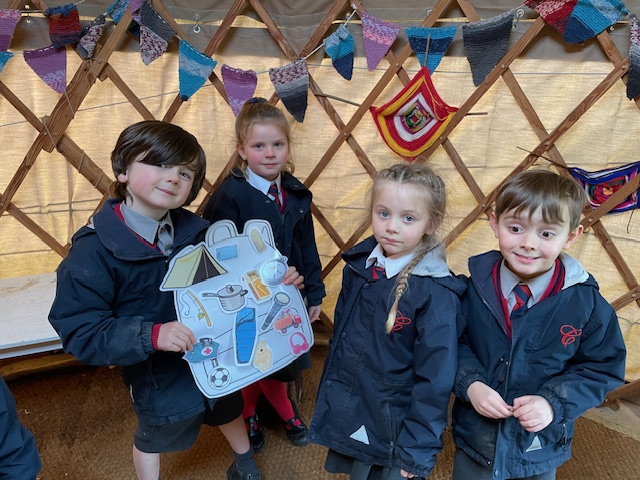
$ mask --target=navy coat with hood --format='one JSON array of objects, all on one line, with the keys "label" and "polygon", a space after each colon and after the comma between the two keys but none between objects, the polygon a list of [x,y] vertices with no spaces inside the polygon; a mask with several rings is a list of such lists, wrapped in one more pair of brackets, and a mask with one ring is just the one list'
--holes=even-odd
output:
[{"label": "navy coat with hood", "polygon": [[[508,336],[504,328],[502,308],[495,291],[492,269],[503,257],[498,251],[492,251],[469,259],[470,278],[467,291],[463,299],[463,312],[466,317],[466,330],[460,345],[459,369],[456,380],[453,425],[456,446],[480,463],[492,469],[496,480],[528,477],[552,470],[570,458],[575,420],[587,410],[600,404],[608,392],[623,383],[625,368],[625,347],[615,312],[599,292],[597,282],[583,268],[578,261],[563,253],[559,256],[565,268],[565,281],[561,291],[531,306],[522,318],[513,324],[512,340]],[[527,432],[514,417],[498,420],[486,418],[475,411],[467,395],[467,389],[474,381],[481,381],[497,391],[510,406],[515,398],[526,395],[543,396],[553,408],[553,422],[539,433]]]},{"label": "navy coat with hood", "polygon": [[371,237],[342,255],[346,265],[343,272],[343,282],[334,317],[334,331],[320,384],[310,432],[310,440],[368,464],[404,469],[419,476],[428,476],[442,447],[442,432],[447,422],[447,410],[457,366],[458,325],[460,297],[464,290],[464,282],[452,276],[445,262],[443,246],[431,251],[414,269],[409,278],[408,287],[399,303],[397,329],[390,334],[385,331],[387,315],[392,305],[396,278],[371,281],[371,269],[365,269],[366,259],[377,243]]},{"label": "navy coat with hood", "polygon": [[[155,323],[165,323],[177,320],[173,292],[161,292],[159,288],[167,271],[170,258],[140,240],[114,212],[115,200],[109,200],[93,218],[93,227],[85,226],[74,235],[69,253],[58,267],[56,295],[49,316],[50,322],[61,338],[64,350],[86,364],[95,365],[118,365],[131,396],[133,408],[138,417],[150,424],[169,423],[187,418],[204,411],[207,400],[198,389],[188,366],[181,353],[154,350],[151,338],[152,328]],[[174,254],[184,247],[202,241],[209,222],[184,209],[177,209],[170,212],[174,228]]]}]

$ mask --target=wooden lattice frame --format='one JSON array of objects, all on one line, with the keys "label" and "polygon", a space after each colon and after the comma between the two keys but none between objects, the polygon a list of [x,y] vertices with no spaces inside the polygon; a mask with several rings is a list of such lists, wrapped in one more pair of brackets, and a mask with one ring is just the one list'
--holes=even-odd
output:
[{"label": "wooden lattice frame", "polygon": [[[145,120],[155,118],[109,63],[109,58],[125,38],[131,19],[128,9],[114,30],[97,46],[93,59],[82,62],[66,89],[66,95],[62,96],[47,118],[40,119],[0,80],[0,93],[39,133],[0,199],[0,215],[7,213],[11,215],[63,258],[70,245],[63,245],[11,202],[41,151],[51,152],[55,149],[104,196],[96,211],[109,195],[112,180],[65,132],[78,109],[97,80],[110,80]],[[613,69],[552,131],[548,132],[509,67],[514,60],[532,43],[546,24],[538,17],[529,27],[526,32],[460,107],[437,141],[416,160],[425,162],[439,146],[443,147],[477,202],[477,206],[457,225],[451,230],[445,241],[449,245],[481,216],[488,216],[499,185],[487,194],[483,192],[449,139],[449,135],[499,78],[504,81],[540,142],[513,170],[511,174],[527,169],[541,156],[545,155],[558,165],[567,165],[555,144],[580,118],[599,99],[619,80],[625,81],[629,64],[616,47],[607,30],[598,35],[597,40],[611,63]],[[331,96],[324,93],[311,75],[310,90],[336,128],[336,137],[304,182],[310,188],[344,144],[349,146],[366,172],[373,178],[376,170],[352,132],[396,75],[404,85],[411,79],[402,66],[412,53],[411,47],[406,45],[397,55],[389,51],[385,57],[389,66],[350,119],[343,121],[331,102]],[[336,0],[301,52],[295,52],[259,0],[235,0],[203,53],[213,57],[237,16],[249,6],[258,15],[288,60],[293,61],[310,54],[327,35],[330,27],[351,4],[363,7],[360,1]],[[611,303],[617,311],[634,302],[640,309],[640,285],[600,220],[624,198],[639,187],[640,175],[636,177],[597,209],[585,211],[583,222],[585,229],[591,228],[623,279],[628,292]],[[340,264],[340,254],[358,241],[370,226],[365,221],[347,240],[343,239],[317,206],[312,206],[315,218],[340,250],[323,268],[324,278]],[[422,23],[422,27],[431,27],[453,3],[457,4],[469,21],[480,21],[479,17],[469,0],[439,0]],[[182,38],[180,27],[159,0],[153,0],[153,6]],[[640,390],[640,382],[633,382],[618,389],[609,396],[610,401]],[[177,94],[162,120],[172,121],[183,102]],[[220,172],[215,181],[205,180],[206,197],[196,210],[201,213],[210,194],[221,179]],[[323,311],[318,334],[328,336],[332,329],[332,320]],[[220,95],[227,101],[222,82],[215,72],[208,78]],[[44,0],[34,0],[33,5],[42,10],[47,9]],[[20,8],[20,0],[11,0],[7,8]],[[270,101],[274,103],[279,100],[274,92]]]}]

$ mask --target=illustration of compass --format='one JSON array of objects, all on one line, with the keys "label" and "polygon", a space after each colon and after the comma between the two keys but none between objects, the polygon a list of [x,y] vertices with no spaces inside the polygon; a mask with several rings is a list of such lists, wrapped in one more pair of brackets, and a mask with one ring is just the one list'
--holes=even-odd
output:
[{"label": "illustration of compass", "polygon": [[265,261],[260,268],[260,274],[263,284],[271,286],[279,285],[283,280],[288,270],[287,259],[286,255],[281,257]]}]

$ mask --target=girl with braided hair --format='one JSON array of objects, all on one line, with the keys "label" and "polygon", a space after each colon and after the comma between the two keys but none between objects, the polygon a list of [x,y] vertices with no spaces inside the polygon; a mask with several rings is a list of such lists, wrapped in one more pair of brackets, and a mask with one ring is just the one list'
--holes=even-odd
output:
[{"label": "girl with braided hair", "polygon": [[373,235],[344,254],[343,281],[334,316],[334,331],[321,379],[309,439],[329,448],[325,469],[332,473],[348,473],[352,480],[388,480],[428,477],[442,448],[442,432],[447,422],[448,405],[457,367],[457,346],[460,297],[465,289],[464,281],[453,276],[446,263],[444,247],[437,239],[436,232],[445,216],[446,196],[444,182],[431,168],[418,164],[400,164],[380,171],[372,185],[369,198]]}]

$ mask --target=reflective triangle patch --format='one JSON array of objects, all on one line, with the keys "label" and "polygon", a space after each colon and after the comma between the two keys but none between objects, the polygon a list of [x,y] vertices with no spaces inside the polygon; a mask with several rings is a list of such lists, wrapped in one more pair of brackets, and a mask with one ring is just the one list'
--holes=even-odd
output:
[{"label": "reflective triangle patch", "polygon": [[365,426],[363,424],[360,428],[350,435],[350,438],[365,444],[369,446],[369,441]]},{"label": "reflective triangle patch", "polygon": [[533,440],[531,444],[526,450],[526,452],[529,452],[538,450],[542,449],[541,443],[539,437],[536,435]]}]

